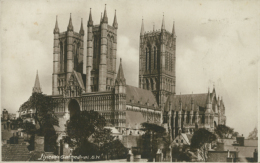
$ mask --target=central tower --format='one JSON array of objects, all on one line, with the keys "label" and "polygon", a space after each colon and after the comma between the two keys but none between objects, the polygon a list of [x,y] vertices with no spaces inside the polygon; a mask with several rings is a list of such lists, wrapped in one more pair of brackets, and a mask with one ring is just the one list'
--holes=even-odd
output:
[{"label": "central tower", "polygon": [[101,17],[100,24],[94,26],[90,9],[90,13],[88,23],[87,49],[87,56],[86,79],[86,92],[108,91],[112,89],[114,86],[116,75],[116,62],[117,40],[117,32],[118,26],[116,17],[115,13],[114,21],[112,26],[108,25],[108,19],[106,10],[106,6],[104,12],[103,18],[101,13]]},{"label": "central tower", "polygon": [[163,108],[168,95],[171,94],[175,94],[175,83],[176,79],[175,75],[176,57],[176,36],[175,34],[174,23],[173,26],[172,32],[168,32],[165,28],[164,17],[163,17],[161,29],[159,30],[155,30],[153,25],[153,31],[144,32],[144,24],[142,20],[142,23],[140,36],[139,59],[139,87],[144,89],[151,90],[156,98],[158,104],[160,108]]}]

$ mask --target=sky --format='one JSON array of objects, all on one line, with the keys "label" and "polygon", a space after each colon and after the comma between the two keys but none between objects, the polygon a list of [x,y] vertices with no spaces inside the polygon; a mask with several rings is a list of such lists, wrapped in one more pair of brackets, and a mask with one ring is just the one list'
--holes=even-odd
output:
[{"label": "sky", "polygon": [[[154,22],[156,29],[160,30],[164,13],[166,30],[171,32],[174,20],[177,38],[176,43],[176,94],[207,93],[208,87],[212,90],[214,85],[218,96],[223,97],[226,109],[227,125],[233,128],[241,134],[247,135],[258,125],[258,92],[259,58],[260,28],[259,1],[236,1],[230,0],[206,1],[202,0],[186,1],[174,1],[142,0],[138,1],[112,0],[108,1],[102,0],[95,1],[71,0],[60,1],[44,0],[34,1],[26,0],[22,1],[8,0],[1,0],[1,103],[1,109],[6,109],[14,114],[19,109],[20,105],[28,99],[32,92],[37,70],[39,74],[41,87],[44,94],[51,95],[53,63],[53,31],[57,14],[60,32],[66,31],[71,12],[74,31],[79,31],[81,18],[83,19],[85,34],[85,48],[87,36],[87,24],[90,8],[92,8],[92,17],[95,24],[99,24],[101,12],[104,12],[105,3],[107,5],[108,23],[112,25],[115,11],[116,9],[118,23],[117,68],[119,64],[119,59],[122,58],[124,72],[127,84],[138,87],[139,59],[139,43],[141,24],[143,17],[145,31],[152,31]],[[84,60],[86,57],[86,50],[84,50]]]}]

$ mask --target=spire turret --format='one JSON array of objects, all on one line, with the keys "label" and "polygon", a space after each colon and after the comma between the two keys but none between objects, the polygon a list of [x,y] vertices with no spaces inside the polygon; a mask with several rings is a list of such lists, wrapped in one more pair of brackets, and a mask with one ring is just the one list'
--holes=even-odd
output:
[{"label": "spire turret", "polygon": [[123,71],[122,64],[122,60],[120,57],[120,63],[118,72],[117,76],[116,81],[118,84],[122,83],[122,85],[125,85],[126,83]]},{"label": "spire turret", "polygon": [[115,13],[113,25],[114,28],[118,29],[118,25],[116,15],[116,11],[115,9]]},{"label": "spire turret", "polygon": [[105,7],[103,19],[102,23],[108,23],[108,19],[106,9],[106,5],[105,3]]},{"label": "spire turret", "polygon": [[103,20],[102,15],[102,11],[101,14],[100,23],[102,23],[102,18]]},{"label": "spire turret", "polygon": [[82,35],[84,35],[83,20],[83,18],[81,18],[81,25],[79,33]]},{"label": "spire turret", "polygon": [[213,83],[213,91],[211,92],[215,93],[215,83]]},{"label": "spire turret", "polygon": [[153,22],[153,33],[155,30],[155,24]]},{"label": "spire turret", "polygon": [[88,23],[88,27],[91,26],[93,26],[92,14],[91,13],[91,9],[90,7],[90,11]]},{"label": "spire turret", "polygon": [[209,87],[208,89],[207,102],[207,104],[211,104],[210,91]]},{"label": "spire turret", "polygon": [[193,92],[192,91],[191,100],[191,104],[195,103],[194,102],[193,96]]},{"label": "spire turret", "polygon": [[173,20],[173,24],[172,33],[173,35],[176,39],[175,26],[175,22]]},{"label": "spire turret", "polygon": [[144,25],[143,20],[142,18],[142,22],[140,35],[143,36],[144,34]]},{"label": "spire turret", "polygon": [[59,32],[58,24],[57,17],[59,16],[56,16],[56,21],[54,31],[53,33],[56,34],[60,33]]},{"label": "spire turret", "polygon": [[42,93],[41,89],[40,84],[38,73],[38,69],[37,72],[35,82],[33,89],[33,91],[31,92],[36,93]]},{"label": "spire turret", "polygon": [[70,13],[70,18],[69,23],[67,29],[67,31],[73,31],[73,28],[71,15]]},{"label": "spire turret", "polygon": [[163,17],[161,30],[165,30],[164,15],[163,13]]}]

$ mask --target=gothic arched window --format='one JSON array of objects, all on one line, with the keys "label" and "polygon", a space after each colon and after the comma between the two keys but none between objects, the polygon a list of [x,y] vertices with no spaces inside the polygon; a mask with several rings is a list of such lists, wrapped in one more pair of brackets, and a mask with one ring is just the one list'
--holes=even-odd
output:
[{"label": "gothic arched window", "polygon": [[149,51],[147,47],[146,50],[146,70],[149,70]]},{"label": "gothic arched window", "polygon": [[155,46],[154,49],[154,69],[157,69],[157,51]]},{"label": "gothic arched window", "polygon": [[64,70],[64,65],[63,67],[64,63],[64,61],[63,58],[64,60],[63,56],[64,58],[63,54],[64,56],[63,51],[63,44],[64,43],[60,42],[60,72],[63,72]]},{"label": "gothic arched window", "polygon": [[74,42],[73,45],[73,56],[74,70],[77,70],[78,62],[79,48],[79,44],[76,43],[78,42]]},{"label": "gothic arched window", "polygon": [[151,89],[152,91],[154,87],[154,83],[152,78],[151,80]]}]

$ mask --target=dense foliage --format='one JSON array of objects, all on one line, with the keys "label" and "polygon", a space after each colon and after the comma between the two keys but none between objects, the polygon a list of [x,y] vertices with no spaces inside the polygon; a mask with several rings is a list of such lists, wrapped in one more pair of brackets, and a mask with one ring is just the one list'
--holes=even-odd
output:
[{"label": "dense foliage", "polygon": [[[166,135],[165,128],[156,124],[154,124],[145,122],[140,125],[142,126],[141,131],[142,129],[145,133],[142,137],[143,142],[144,152],[142,155],[149,158],[149,161],[152,161],[153,158],[155,158],[159,143],[163,143],[164,138]],[[167,140],[166,138],[165,140]]]},{"label": "dense foliage", "polygon": [[64,138],[65,143],[68,143],[70,147],[74,148],[73,155],[79,155],[83,156],[92,155],[100,155],[104,159],[115,158],[126,157],[127,150],[120,141],[113,136],[110,129],[105,128],[106,122],[105,118],[95,111],[91,110],[92,111],[82,111],[79,113],[77,113],[73,116],[70,119],[67,123],[66,128],[67,137]]},{"label": "dense foliage", "polygon": [[220,138],[232,138],[230,137],[235,136],[239,133],[235,133],[233,128],[231,128],[225,125],[218,125],[217,127],[216,125],[215,132],[219,137]]},{"label": "dense foliage", "polygon": [[[55,131],[54,126],[58,126],[59,125],[58,118],[54,115],[54,110],[58,103],[54,103],[51,97],[46,96],[41,93],[33,93],[29,99],[29,100],[24,103],[21,107],[22,110],[33,111],[33,115],[32,117],[35,121],[36,125],[26,121],[24,122],[20,120],[19,122],[20,127],[23,128],[26,133],[32,135],[31,139],[34,138],[34,135],[37,134],[41,136],[44,136],[45,142],[45,151],[49,152],[51,151],[55,151],[56,149],[56,143],[57,135]],[[34,140],[29,140],[33,143]],[[26,118],[28,118],[28,114]]]},{"label": "dense foliage", "polygon": [[248,139],[258,139],[258,130],[256,126],[253,131],[249,133]]},{"label": "dense foliage", "polygon": [[190,144],[191,149],[195,150],[199,149],[201,156],[204,160],[205,161],[207,160],[207,156],[209,148],[211,143],[216,140],[216,135],[205,129],[203,128],[201,128],[194,132],[194,133],[191,140],[191,146]]}]

